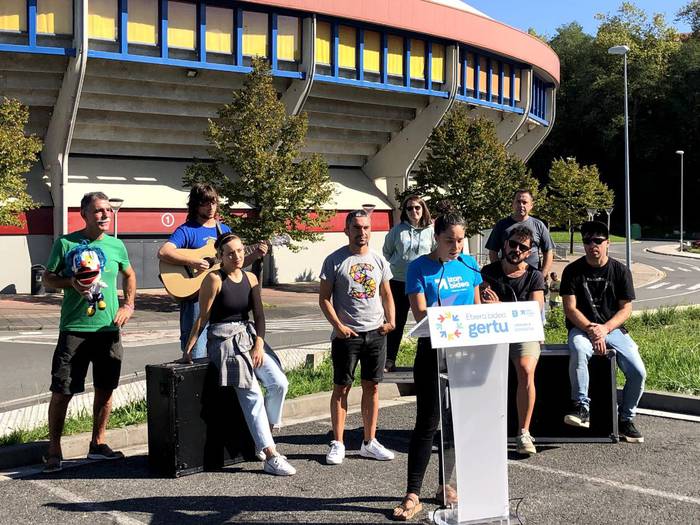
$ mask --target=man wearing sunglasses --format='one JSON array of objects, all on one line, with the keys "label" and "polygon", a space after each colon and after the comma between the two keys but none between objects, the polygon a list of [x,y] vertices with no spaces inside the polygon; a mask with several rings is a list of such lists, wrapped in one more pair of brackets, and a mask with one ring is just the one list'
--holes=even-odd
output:
[{"label": "man wearing sunglasses", "polygon": [[[519,226],[512,229],[509,237],[502,246],[503,258],[483,267],[481,272],[484,281],[481,298],[483,303],[530,301],[538,301],[540,309],[544,309],[544,291],[546,287],[542,273],[527,263],[533,243],[531,230],[523,226]],[[516,397],[520,432],[517,437],[517,453],[530,455],[537,453],[529,429],[534,408],[536,396],[534,379],[536,367],[540,353],[540,344],[536,342],[510,343],[509,353],[517,374],[518,384]]]},{"label": "man wearing sunglasses", "polygon": [[644,438],[633,422],[637,406],[643,391],[646,373],[637,345],[629,335],[624,326],[632,311],[632,302],[635,298],[631,271],[618,261],[608,256],[608,230],[605,224],[597,221],[589,221],[580,226],[586,255],[564,268],[560,289],[566,321],[570,354],[569,372],[572,390],[573,411],[565,416],[564,423],[578,427],[589,428],[590,422],[588,389],[589,381],[588,362],[593,354],[605,355],[608,347],[615,351],[618,364],[626,380],[618,416],[620,438],[628,442],[643,442]]}]

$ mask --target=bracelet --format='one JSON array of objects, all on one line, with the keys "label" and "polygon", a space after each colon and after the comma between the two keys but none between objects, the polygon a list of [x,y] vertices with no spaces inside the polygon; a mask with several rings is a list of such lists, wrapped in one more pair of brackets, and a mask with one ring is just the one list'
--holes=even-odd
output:
[{"label": "bracelet", "polygon": [[132,311],[133,313],[134,309],[134,306],[127,303],[124,303],[122,306]]}]

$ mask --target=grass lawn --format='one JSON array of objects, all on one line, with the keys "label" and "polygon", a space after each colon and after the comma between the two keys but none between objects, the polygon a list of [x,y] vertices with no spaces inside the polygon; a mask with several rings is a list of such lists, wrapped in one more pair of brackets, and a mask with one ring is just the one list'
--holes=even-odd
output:
[{"label": "grass lawn", "polygon": [[[570,240],[570,233],[566,231],[550,231],[553,240],[556,244],[563,245],[568,244]],[[625,237],[618,236],[614,235],[610,235],[609,238],[610,242],[625,242]],[[577,231],[574,234],[574,243],[581,243],[581,233]]]}]

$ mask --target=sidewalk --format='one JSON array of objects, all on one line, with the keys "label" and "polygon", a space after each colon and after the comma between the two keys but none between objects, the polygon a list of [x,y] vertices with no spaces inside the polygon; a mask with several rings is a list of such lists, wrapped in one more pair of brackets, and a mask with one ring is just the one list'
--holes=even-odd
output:
[{"label": "sidewalk", "polygon": [[656,254],[687,258],[690,259],[700,260],[700,254],[696,253],[685,252],[679,252],[679,244],[671,244],[669,245],[664,245],[646,249],[647,252]]}]

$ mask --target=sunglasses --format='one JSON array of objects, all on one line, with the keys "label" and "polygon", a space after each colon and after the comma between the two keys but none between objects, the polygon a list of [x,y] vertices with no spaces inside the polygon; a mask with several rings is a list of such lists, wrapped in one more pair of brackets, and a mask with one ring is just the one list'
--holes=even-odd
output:
[{"label": "sunglasses", "polygon": [[406,206],[405,209],[407,211],[416,210],[416,211],[421,209],[422,208],[420,205],[416,205],[414,206]]},{"label": "sunglasses", "polygon": [[515,249],[518,248],[521,252],[525,252],[531,249],[531,247],[523,244],[509,238],[508,243],[508,244],[511,249]]},{"label": "sunglasses", "polygon": [[585,237],[584,239],[583,237],[583,242],[586,246],[587,245],[594,243],[597,245],[600,245],[607,240],[606,238],[596,237]]}]

